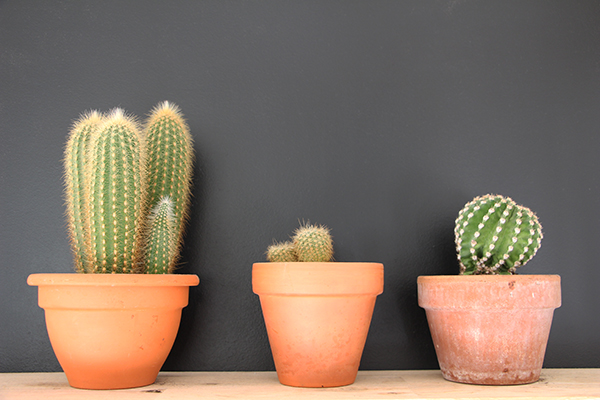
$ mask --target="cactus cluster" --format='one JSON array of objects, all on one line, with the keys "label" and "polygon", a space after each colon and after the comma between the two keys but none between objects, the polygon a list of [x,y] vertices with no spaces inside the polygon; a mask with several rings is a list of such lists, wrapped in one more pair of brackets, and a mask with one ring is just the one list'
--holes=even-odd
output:
[{"label": "cactus cluster", "polygon": [[542,229],[537,217],[529,208],[518,205],[510,198],[499,195],[488,195],[477,197],[463,207],[455,222],[455,239],[457,255],[460,266],[460,274],[516,274],[516,268],[522,266],[532,258],[540,247],[543,236]]},{"label": "cactus cluster", "polygon": [[267,260],[271,262],[328,262],[332,260],[333,254],[333,244],[329,228],[321,225],[313,225],[306,223],[295,230],[292,240],[281,243],[275,243],[267,248]]},{"label": "cactus cluster", "polygon": [[83,114],[74,124],[70,132],[65,152],[65,184],[68,224],[77,272],[91,273],[172,273],[177,262],[190,200],[193,148],[189,129],[178,107],[168,102],[163,102],[154,108],[142,129],[134,117],[117,108],[105,114],[95,111]]}]

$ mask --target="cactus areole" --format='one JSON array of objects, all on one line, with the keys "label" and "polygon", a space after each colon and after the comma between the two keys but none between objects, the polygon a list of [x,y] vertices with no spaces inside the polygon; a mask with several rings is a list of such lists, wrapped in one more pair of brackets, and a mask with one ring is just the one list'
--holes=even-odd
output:
[{"label": "cactus areole", "polygon": [[477,197],[470,202],[460,211],[455,223],[455,240],[458,260],[460,264],[460,273],[465,275],[482,274],[499,274],[503,275],[516,274],[516,269],[529,261],[536,253],[540,247],[543,235],[541,226],[536,215],[529,208],[518,205],[510,198],[499,195],[488,195]]}]

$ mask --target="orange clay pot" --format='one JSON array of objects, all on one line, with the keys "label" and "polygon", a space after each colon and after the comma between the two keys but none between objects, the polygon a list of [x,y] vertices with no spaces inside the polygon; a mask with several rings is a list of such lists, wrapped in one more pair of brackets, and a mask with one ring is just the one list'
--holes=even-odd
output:
[{"label": "orange clay pot", "polygon": [[561,306],[560,275],[479,275],[475,276],[418,276],[418,304],[425,309],[439,364],[444,378],[451,381],[466,383],[492,385],[506,385],[532,383],[539,379],[549,335],[554,309]]},{"label": "orange clay pot", "polygon": [[352,384],[355,380],[370,324],[377,295],[383,292],[383,265],[376,263],[307,262],[275,263],[254,263],[252,276],[253,292],[259,295],[266,327],[279,381],[285,385],[301,387],[332,387]]},{"label": "orange clay pot", "polygon": [[188,304],[189,286],[198,286],[199,280],[196,275],[92,274],[33,274],[28,277],[28,285],[39,287],[39,306],[45,310],[46,325],[51,343],[56,356],[66,375],[71,386],[86,389],[118,389],[145,386],[154,382],[173,345],[179,326],[182,308]]}]

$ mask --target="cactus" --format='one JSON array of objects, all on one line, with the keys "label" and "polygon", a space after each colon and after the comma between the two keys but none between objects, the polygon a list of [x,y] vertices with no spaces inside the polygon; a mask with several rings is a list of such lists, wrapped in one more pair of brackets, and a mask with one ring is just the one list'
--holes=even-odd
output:
[{"label": "cactus", "polygon": [[267,248],[267,260],[270,262],[297,262],[298,260],[293,242],[289,241],[281,243],[275,243]]},{"label": "cactus", "polygon": [[177,246],[175,225],[176,221],[174,213],[174,203],[168,196],[164,196],[151,211],[148,219],[146,239],[147,237],[147,247],[145,251],[147,271],[145,272],[155,274],[172,273],[174,269],[174,264],[175,254],[177,250]]},{"label": "cactus", "polygon": [[300,227],[295,230],[291,241],[280,243],[275,243],[267,248],[267,260],[271,262],[328,262],[332,260],[333,256],[333,244],[329,229],[325,226],[318,226],[307,223],[303,223]]},{"label": "cactus", "polygon": [[86,210],[87,186],[85,182],[86,160],[87,149],[93,132],[101,122],[103,117],[98,111],[91,111],[82,115],[74,124],[71,130],[65,150],[65,192],[67,203],[67,217],[71,242],[75,263],[75,267],[78,272],[85,272],[91,261],[86,257],[90,250],[85,248],[90,244],[86,239],[89,232],[87,231]]},{"label": "cactus", "polygon": [[512,199],[498,195],[487,195],[477,197],[470,202],[460,211],[455,223],[455,241],[461,274],[516,274],[516,269],[526,263],[535,255],[539,248],[543,237],[542,229],[537,217],[530,209],[516,204]]},{"label": "cactus", "polygon": [[192,139],[187,125],[178,107],[170,102],[163,102],[153,109],[146,123],[145,129],[148,149],[148,191],[150,207],[154,207],[164,196],[168,196],[172,201],[174,208],[176,251],[172,254],[173,258],[170,262],[169,270],[174,267],[182,242],[184,228],[188,217],[187,212],[190,201],[190,195],[193,152]]},{"label": "cactus", "polygon": [[294,233],[293,241],[298,260],[302,262],[327,262],[331,260],[333,255],[333,245],[329,229],[324,226],[316,226],[314,225],[306,224],[299,227]]},{"label": "cactus", "polygon": [[[65,152],[65,177],[68,221],[77,272],[106,273],[130,273],[134,272],[169,273],[173,271],[181,244],[181,238],[189,204],[193,152],[189,131],[176,106],[165,102],[155,108],[148,122],[146,131],[152,142],[149,146],[135,119],[117,108],[104,117],[96,111],[85,114],[76,122],[71,130]],[[164,185],[160,177],[169,176]],[[152,150],[151,159],[147,156],[148,148]],[[152,184],[152,197],[147,193]]]},{"label": "cactus", "polygon": [[144,142],[136,122],[133,118],[124,114],[123,110],[117,108],[110,113],[92,136],[90,145],[88,163],[88,180],[89,184],[88,201],[90,225],[90,236],[92,252],[92,272],[110,273],[114,272],[129,273],[141,267],[142,231],[146,208],[145,173],[145,149]]}]

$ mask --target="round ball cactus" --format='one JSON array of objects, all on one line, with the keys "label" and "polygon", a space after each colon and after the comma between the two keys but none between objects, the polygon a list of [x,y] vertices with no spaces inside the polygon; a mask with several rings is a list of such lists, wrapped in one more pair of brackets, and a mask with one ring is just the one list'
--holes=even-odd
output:
[{"label": "round ball cactus", "polygon": [[307,224],[297,229],[293,238],[293,242],[298,260],[301,262],[327,262],[331,260],[333,255],[333,244],[329,229],[324,226],[319,226]]},{"label": "round ball cactus", "polygon": [[270,262],[297,262],[298,260],[295,250],[294,244],[290,241],[282,243],[275,243],[267,248],[267,260]]},{"label": "round ball cactus", "polygon": [[510,198],[499,195],[488,195],[477,197],[470,202],[460,211],[455,223],[455,241],[461,274],[515,274],[517,268],[525,264],[535,255],[541,244],[542,235],[542,228],[537,217],[529,208],[518,205]]}]

